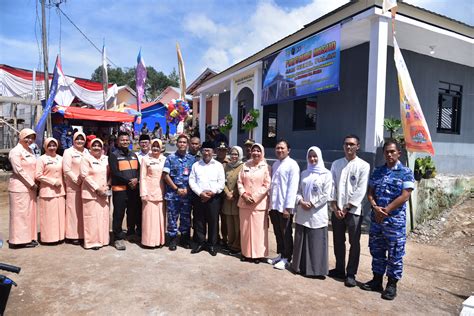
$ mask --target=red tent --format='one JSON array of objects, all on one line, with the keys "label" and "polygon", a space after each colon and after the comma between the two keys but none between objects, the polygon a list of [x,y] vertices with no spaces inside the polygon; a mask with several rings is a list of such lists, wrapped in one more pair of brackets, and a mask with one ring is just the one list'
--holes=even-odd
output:
[{"label": "red tent", "polygon": [[88,120],[98,121],[115,122],[133,122],[135,117],[126,113],[113,111],[101,110],[92,109],[75,107],[70,106],[66,107],[60,107],[55,107],[53,111],[63,114],[65,118],[69,119]]}]

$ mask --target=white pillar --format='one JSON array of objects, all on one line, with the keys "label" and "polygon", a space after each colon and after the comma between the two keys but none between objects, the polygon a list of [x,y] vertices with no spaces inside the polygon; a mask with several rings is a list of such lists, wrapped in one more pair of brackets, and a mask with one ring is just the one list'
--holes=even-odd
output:
[{"label": "white pillar", "polygon": [[262,143],[263,125],[262,127],[263,121],[263,108],[261,105],[261,101],[262,83],[261,85],[262,77],[262,65],[260,64],[256,69],[254,73],[254,87],[253,85],[254,98],[253,103],[254,109],[258,109],[260,113],[258,120],[258,126],[254,130],[254,140],[258,143]]},{"label": "white pillar", "polygon": [[232,129],[229,132],[229,146],[233,146],[237,145],[238,137],[238,129],[241,122],[238,121],[238,106],[236,98],[237,98],[234,81],[235,80],[231,79],[230,88],[230,97],[229,112],[233,119]]},{"label": "white pillar", "polygon": [[199,130],[200,134],[201,142],[205,142],[206,132],[206,97],[205,93],[200,93],[199,98]]},{"label": "white pillar", "polygon": [[366,128],[365,147],[365,151],[375,153],[377,147],[381,145],[383,141],[383,124],[385,108],[386,75],[387,59],[388,25],[388,19],[384,17],[379,17],[371,20],[370,46],[369,51],[368,85],[367,98]]}]

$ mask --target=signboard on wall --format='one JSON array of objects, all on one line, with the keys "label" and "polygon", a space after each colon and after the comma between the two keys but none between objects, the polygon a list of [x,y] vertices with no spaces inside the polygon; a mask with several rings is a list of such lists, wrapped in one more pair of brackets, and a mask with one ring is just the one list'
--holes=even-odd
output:
[{"label": "signboard on wall", "polygon": [[243,75],[233,80],[234,87],[234,91],[239,91],[241,87],[249,87],[253,92],[254,88],[253,89],[254,82],[254,73],[252,72]]},{"label": "signboard on wall", "polygon": [[340,24],[325,31],[314,35],[269,56],[262,60],[263,64],[262,89],[262,105],[295,99],[328,91],[339,90],[340,41]]}]

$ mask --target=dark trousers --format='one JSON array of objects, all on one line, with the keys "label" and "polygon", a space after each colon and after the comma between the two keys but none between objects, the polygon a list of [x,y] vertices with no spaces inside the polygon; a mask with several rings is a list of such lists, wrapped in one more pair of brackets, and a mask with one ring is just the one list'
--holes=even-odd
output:
[{"label": "dark trousers", "polygon": [[[336,270],[345,273],[346,271],[348,276],[355,276],[358,270],[360,254],[360,238],[361,232],[362,216],[352,214],[348,212],[342,220],[338,219],[334,213],[332,213],[331,219],[333,234],[334,253],[336,258]],[[347,268],[345,267],[346,245],[345,246],[346,238],[346,230],[348,231],[350,248],[349,253],[349,259],[347,264]]]},{"label": "dark trousers", "polygon": [[199,196],[194,196],[193,201],[193,216],[194,234],[193,239],[196,243],[200,244],[204,244],[206,240],[206,232],[207,234],[207,244],[213,247],[217,244],[218,234],[218,228],[219,212],[221,204],[220,196],[217,195],[212,198],[206,202],[202,202]]},{"label": "dark trousers", "polygon": [[122,227],[122,223],[126,211],[127,217],[127,235],[136,234],[134,233],[141,234],[141,200],[139,196],[139,188],[132,190],[128,189],[124,191],[114,191],[112,196],[114,206],[113,213],[113,232],[115,240],[120,240],[124,238]]},{"label": "dark trousers", "polygon": [[281,254],[281,257],[286,259],[290,262],[292,257],[293,251],[293,231],[292,227],[293,219],[292,213],[289,218],[284,218],[282,213],[276,210],[271,210],[269,213],[277,243],[277,253]]}]

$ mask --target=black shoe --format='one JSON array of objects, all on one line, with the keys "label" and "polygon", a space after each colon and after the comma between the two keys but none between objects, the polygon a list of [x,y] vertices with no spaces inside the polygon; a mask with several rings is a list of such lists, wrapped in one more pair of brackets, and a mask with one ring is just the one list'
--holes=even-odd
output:
[{"label": "black shoe", "polygon": [[34,246],[35,247],[39,245],[39,244],[36,240],[32,240],[30,244]]},{"label": "black shoe", "polygon": [[186,249],[190,249],[191,248],[189,235],[187,234],[181,234],[179,244],[182,247]]},{"label": "black shoe", "polygon": [[191,250],[191,254],[196,254],[200,252],[204,249],[204,246],[201,244],[199,244]]},{"label": "black shoe", "polygon": [[174,237],[170,237],[169,248],[170,251],[175,251],[177,248],[177,238],[175,235]]},{"label": "black shoe", "polygon": [[258,264],[262,261],[261,260],[260,258],[257,258],[253,259],[253,261],[254,264]]},{"label": "black shoe", "polygon": [[393,300],[397,295],[397,284],[398,280],[389,277],[388,280],[387,285],[381,296],[383,299],[388,300]]},{"label": "black shoe", "polygon": [[382,285],[383,279],[383,275],[376,274],[374,273],[373,279],[361,285],[360,288],[367,291],[372,291],[379,292],[383,291],[383,287]]},{"label": "black shoe", "polygon": [[217,254],[217,250],[212,246],[210,246],[208,251],[211,256],[216,256]]},{"label": "black shoe", "polygon": [[344,285],[347,287],[355,287],[356,285],[357,284],[354,276],[347,276],[345,280]]},{"label": "black shoe", "polygon": [[228,253],[230,255],[234,256],[239,254],[240,252],[240,250],[236,250],[230,249]]},{"label": "black shoe", "polygon": [[243,262],[247,261],[248,260],[245,256],[241,255],[240,261]]},{"label": "black shoe", "polygon": [[330,269],[328,275],[329,277],[341,279],[345,279],[346,277],[345,273],[336,269]]},{"label": "black shoe", "polygon": [[95,246],[97,247],[92,247],[89,249],[96,251],[100,249],[100,247]]}]

